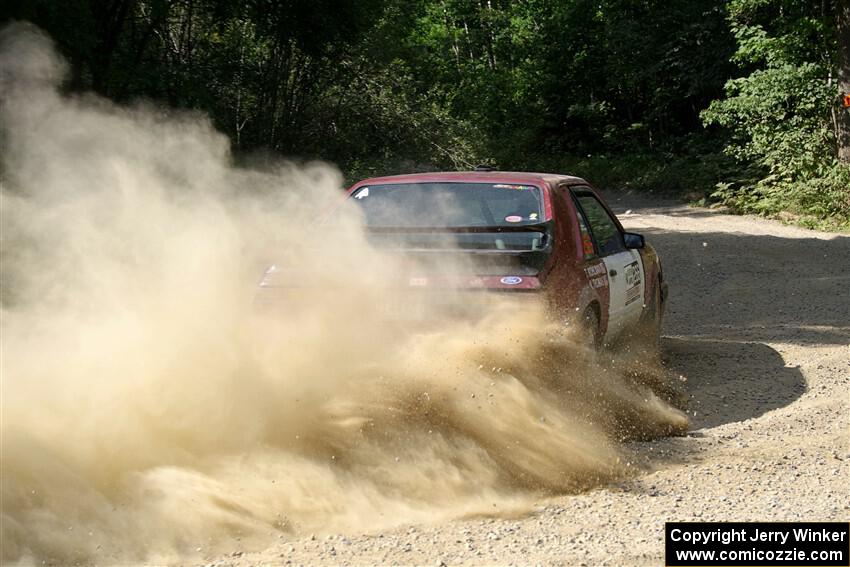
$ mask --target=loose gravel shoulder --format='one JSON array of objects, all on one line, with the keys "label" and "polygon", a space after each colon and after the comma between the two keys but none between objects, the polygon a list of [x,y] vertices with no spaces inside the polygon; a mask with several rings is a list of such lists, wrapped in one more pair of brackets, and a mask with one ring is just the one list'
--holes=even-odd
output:
[{"label": "loose gravel shoulder", "polygon": [[277,545],[256,554],[236,550],[207,564],[222,566],[366,564],[662,565],[664,521],[782,521],[787,520],[850,521],[850,236],[819,233],[760,219],[732,216],[631,195],[609,196],[626,228],[644,233],[660,253],[672,293],[662,342],[669,368],[687,384],[692,430],[688,436],[632,445],[641,473],[631,480],[583,494],[541,500],[533,511],[523,517],[457,520],[435,525],[408,526],[390,531],[354,533],[280,541]]}]

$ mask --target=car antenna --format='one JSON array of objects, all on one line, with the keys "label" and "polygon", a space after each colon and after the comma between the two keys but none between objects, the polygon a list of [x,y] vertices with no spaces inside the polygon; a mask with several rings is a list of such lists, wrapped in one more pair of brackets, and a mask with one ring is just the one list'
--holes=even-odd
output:
[{"label": "car antenna", "polygon": [[480,165],[475,166],[474,171],[479,172],[487,172],[496,171],[496,167],[492,165],[486,164],[480,164]]}]

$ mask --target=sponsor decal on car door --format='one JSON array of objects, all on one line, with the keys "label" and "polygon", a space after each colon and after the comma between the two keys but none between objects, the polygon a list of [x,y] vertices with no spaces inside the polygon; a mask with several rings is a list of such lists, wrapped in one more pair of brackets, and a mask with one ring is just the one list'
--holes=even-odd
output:
[{"label": "sponsor decal on car door", "polygon": [[644,285],[644,279],[642,263],[638,252],[634,250],[626,250],[605,257],[604,262],[608,270],[609,278],[610,301],[609,306],[609,324],[608,335],[612,337],[638,321],[643,307]]}]

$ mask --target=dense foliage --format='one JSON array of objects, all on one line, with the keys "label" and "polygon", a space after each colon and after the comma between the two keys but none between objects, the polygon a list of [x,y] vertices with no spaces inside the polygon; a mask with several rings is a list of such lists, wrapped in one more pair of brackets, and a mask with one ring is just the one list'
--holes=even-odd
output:
[{"label": "dense foliage", "polygon": [[810,223],[842,225],[850,215],[850,164],[850,110],[841,108],[839,93],[850,91],[850,40],[846,40],[850,0],[663,0],[98,0],[12,0],[0,8],[0,18],[30,20],[48,32],[71,63],[70,91],[91,89],[116,100],[156,99],[174,107],[203,110],[231,137],[237,157],[265,152],[336,161],[350,177],[425,168],[464,168],[486,160],[506,169],[551,169],[585,174],[599,183],[704,195],[741,209],[771,214],[790,210]]},{"label": "dense foliage", "polygon": [[751,72],[745,76],[727,81],[726,97],[712,102],[703,115],[706,123],[724,126],[731,134],[726,152],[751,167],[719,185],[715,196],[746,211],[774,213],[789,210],[803,216],[802,220],[808,224],[845,223],[850,215],[850,163],[839,163],[841,121],[850,111],[840,105],[836,80],[837,48],[835,19],[827,11],[828,3],[813,11],[811,2],[796,0],[730,0],[729,17],[738,47],[732,60]]}]

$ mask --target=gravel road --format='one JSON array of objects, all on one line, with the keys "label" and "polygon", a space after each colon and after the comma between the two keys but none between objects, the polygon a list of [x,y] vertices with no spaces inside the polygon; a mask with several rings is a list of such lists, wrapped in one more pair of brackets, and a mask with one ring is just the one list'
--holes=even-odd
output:
[{"label": "gravel road", "polygon": [[227,556],[207,559],[206,565],[231,566],[294,564],[414,564],[662,565],[664,521],[850,521],[850,237],[818,233],[757,218],[734,216],[626,194],[608,197],[626,227],[644,233],[660,252],[672,293],[662,340],[668,367],[686,383],[692,427],[689,436],[631,445],[645,471],[633,479],[587,493],[540,500],[529,514],[511,518],[466,518],[433,525],[406,526],[391,531],[351,533],[287,540],[261,552],[247,553],[237,548]]}]

